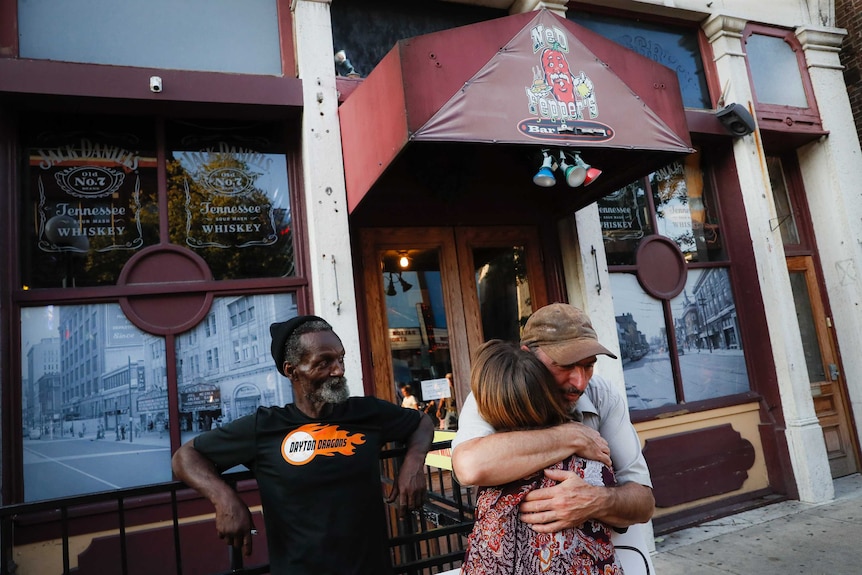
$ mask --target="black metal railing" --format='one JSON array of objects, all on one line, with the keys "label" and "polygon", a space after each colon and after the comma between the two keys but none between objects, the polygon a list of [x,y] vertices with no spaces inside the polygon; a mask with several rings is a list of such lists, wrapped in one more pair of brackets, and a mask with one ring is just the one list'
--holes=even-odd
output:
[{"label": "black metal railing", "polygon": [[[180,481],[0,507],[0,575],[15,575],[18,570],[13,555],[19,540],[59,542],[62,575],[81,573],[80,566],[73,568],[72,538],[90,538],[92,544],[96,536],[119,540],[112,548],[111,559],[116,555],[116,562],[109,572],[126,575],[142,572],[139,563],[130,559],[129,533],[143,529],[170,530],[170,537],[162,537],[158,550],[160,557],[172,565],[176,575],[182,575],[184,570],[200,572],[182,559],[182,518],[213,512],[211,506],[199,505],[202,498]],[[457,568],[463,559],[467,536],[472,528],[474,492],[458,484],[449,470],[426,466],[428,500],[423,509],[400,519],[392,508],[388,514],[387,534],[394,573],[398,575],[432,575]],[[269,573],[268,563],[245,566],[241,551],[227,547],[227,556],[218,561],[227,567],[219,572],[225,575],[253,575]],[[391,484],[404,452],[401,448],[383,450],[381,454],[381,479]],[[234,488],[252,492],[255,486],[249,471],[224,476]],[[448,449],[450,441],[433,444],[433,450]],[[181,511],[182,506],[197,506],[198,513],[190,508]],[[164,559],[167,553],[173,553],[173,559]],[[109,560],[101,556],[102,565]],[[173,549],[166,549],[169,540]]]},{"label": "black metal railing", "polygon": [[[428,500],[421,510],[415,511],[404,519],[390,516],[388,538],[394,575],[429,575],[451,570],[459,566],[464,556],[467,538],[473,526],[474,492],[472,488],[459,485],[450,470],[425,465],[428,490]],[[391,484],[404,449],[388,449],[381,454],[381,477]],[[432,444],[431,451],[444,450],[450,448],[451,440]]]}]

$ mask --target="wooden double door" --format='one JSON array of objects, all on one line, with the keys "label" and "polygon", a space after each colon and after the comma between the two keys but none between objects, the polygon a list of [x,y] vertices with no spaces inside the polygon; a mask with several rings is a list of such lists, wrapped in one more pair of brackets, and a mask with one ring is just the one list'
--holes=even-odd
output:
[{"label": "wooden double door", "polygon": [[494,338],[518,341],[524,323],[533,310],[545,305],[548,300],[539,235],[534,227],[491,227],[372,228],[360,231],[367,331],[372,357],[374,394],[381,398],[399,402],[402,385],[409,384],[422,405],[445,396],[445,375],[453,373],[455,399],[459,407],[469,390],[470,353],[484,341]]}]

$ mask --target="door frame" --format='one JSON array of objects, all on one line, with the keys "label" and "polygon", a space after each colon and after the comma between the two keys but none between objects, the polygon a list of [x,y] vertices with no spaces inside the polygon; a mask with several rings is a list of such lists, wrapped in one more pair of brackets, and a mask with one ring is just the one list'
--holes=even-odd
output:
[{"label": "door frame", "polygon": [[[812,387],[812,399],[817,417],[824,430],[824,440],[829,454],[829,443],[825,435],[824,420],[836,418],[839,437],[844,444],[851,466],[849,473],[859,472],[860,466],[859,445],[853,413],[848,409],[849,403],[848,393],[839,351],[832,324],[822,293],[821,284],[816,270],[813,256],[808,255],[786,256],[788,273],[803,273],[805,279],[817,338],[820,346],[824,381],[831,383],[831,393],[822,396],[820,390]],[[829,379],[830,363],[837,367],[837,378],[833,380]],[[830,455],[830,466],[834,478],[845,474],[835,476],[835,468],[832,463],[833,459]],[[830,412],[823,410],[831,408]]]},{"label": "door frame", "polygon": [[387,336],[388,330],[381,252],[387,250],[424,249],[438,249],[440,254],[440,267],[449,336],[450,354],[459,410],[470,389],[470,361],[473,351],[484,341],[479,302],[474,276],[473,247],[491,247],[507,244],[524,245],[527,255],[527,274],[530,287],[531,307],[535,310],[547,304],[548,294],[543,263],[544,259],[538,228],[533,226],[498,226],[464,227],[367,228],[359,230],[365,311],[365,330],[371,358],[371,386],[366,385],[366,390],[387,401],[395,401],[391,347]]}]

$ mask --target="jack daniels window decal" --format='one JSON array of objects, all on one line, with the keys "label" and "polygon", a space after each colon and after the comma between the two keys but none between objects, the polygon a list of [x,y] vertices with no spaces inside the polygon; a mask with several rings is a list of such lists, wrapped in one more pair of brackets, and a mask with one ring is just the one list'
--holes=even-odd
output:
[{"label": "jack daniels window decal", "polygon": [[22,279],[25,287],[76,287],[114,284],[125,262],[139,249],[158,242],[158,209],[156,199],[156,155],[152,143],[130,122],[120,130],[107,130],[91,125],[84,129],[62,126],[55,130],[37,131],[27,147],[27,159],[24,178],[25,203],[24,210],[26,238],[22,243]]},{"label": "jack daniels window decal", "polygon": [[295,271],[293,249],[290,202],[286,158],[276,131],[266,125],[181,124],[175,122],[169,131],[170,147],[167,169],[171,241],[191,248],[207,261],[216,279],[235,279],[257,277],[281,277],[293,275]]}]

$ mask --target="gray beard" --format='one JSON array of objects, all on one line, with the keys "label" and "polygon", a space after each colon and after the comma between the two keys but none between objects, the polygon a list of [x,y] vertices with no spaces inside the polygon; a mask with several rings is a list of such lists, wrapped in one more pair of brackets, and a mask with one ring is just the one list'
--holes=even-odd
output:
[{"label": "gray beard", "polygon": [[343,403],[347,401],[349,397],[349,389],[347,385],[346,378],[342,377],[335,377],[327,379],[314,393],[309,395],[309,399],[317,403]]},{"label": "gray beard", "polygon": [[[561,395],[564,406],[569,412],[574,412],[579,399],[585,394],[580,392],[575,388],[570,388],[565,390]],[[570,393],[577,394],[578,398],[574,401],[570,402],[566,399],[564,393]]]}]

